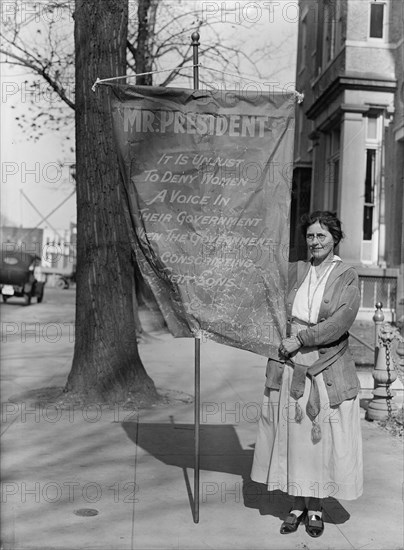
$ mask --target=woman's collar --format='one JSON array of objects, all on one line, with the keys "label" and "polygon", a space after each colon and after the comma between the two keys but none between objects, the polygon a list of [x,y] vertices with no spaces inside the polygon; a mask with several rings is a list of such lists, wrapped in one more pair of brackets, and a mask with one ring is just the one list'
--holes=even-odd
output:
[{"label": "woman's collar", "polygon": [[[334,254],[333,256],[332,263],[337,262],[342,262],[342,260],[339,256]],[[313,256],[312,256],[309,261],[312,266],[314,265],[314,260]]]}]

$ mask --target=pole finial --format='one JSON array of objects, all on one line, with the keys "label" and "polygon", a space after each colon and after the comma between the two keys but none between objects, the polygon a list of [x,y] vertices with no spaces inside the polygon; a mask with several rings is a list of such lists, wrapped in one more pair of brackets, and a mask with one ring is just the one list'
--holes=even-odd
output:
[{"label": "pole finial", "polygon": [[199,40],[200,36],[199,32],[194,31],[191,36],[192,40],[193,58],[193,86],[195,90],[199,90],[199,56],[198,49],[200,44]]},{"label": "pole finial", "polygon": [[375,313],[373,317],[373,321],[376,323],[382,323],[384,320],[384,314],[382,311],[383,304],[380,301],[375,304],[376,309]]}]

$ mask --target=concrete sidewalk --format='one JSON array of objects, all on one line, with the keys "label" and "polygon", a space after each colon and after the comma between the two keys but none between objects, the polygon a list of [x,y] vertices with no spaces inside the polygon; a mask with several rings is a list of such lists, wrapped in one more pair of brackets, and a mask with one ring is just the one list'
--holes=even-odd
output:
[{"label": "concrete sidewalk", "polygon": [[402,504],[403,468],[403,442],[363,418],[365,485],[363,496],[356,501],[339,501],[332,488],[326,505],[327,521],[324,535],[318,539],[309,538],[302,525],[294,535],[280,535],[279,526],[289,508],[288,500],[278,494],[269,494],[264,486],[251,482],[249,476],[264,380],[266,358],[210,342],[201,345],[201,438],[200,521],[195,525],[192,515],[193,467],[193,405],[186,398],[194,392],[193,368],[194,360],[193,340],[175,340],[164,331],[155,331],[139,349],[146,368],[160,390],[171,390],[177,401],[136,413],[117,408],[107,409],[96,405],[81,409],[38,408],[28,400],[17,405],[6,401],[12,396],[39,388],[64,385],[71,365],[73,344],[68,334],[63,334],[55,347],[44,341],[27,340],[23,345],[9,337],[2,351],[2,534],[2,549],[182,549],[346,549],[387,550],[403,548]]}]

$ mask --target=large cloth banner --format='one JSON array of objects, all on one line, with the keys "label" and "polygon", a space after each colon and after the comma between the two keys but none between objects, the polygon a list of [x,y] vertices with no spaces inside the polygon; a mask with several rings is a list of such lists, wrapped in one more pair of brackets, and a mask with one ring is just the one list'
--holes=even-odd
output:
[{"label": "large cloth banner", "polygon": [[277,349],[286,327],[285,304],[287,277],[289,233],[288,225],[292,167],[295,97],[294,93],[207,91],[139,86],[112,85],[112,113],[114,130],[125,188],[131,236],[139,267],[152,290],[172,334],[176,337],[194,337],[207,338],[266,356],[277,356]]}]

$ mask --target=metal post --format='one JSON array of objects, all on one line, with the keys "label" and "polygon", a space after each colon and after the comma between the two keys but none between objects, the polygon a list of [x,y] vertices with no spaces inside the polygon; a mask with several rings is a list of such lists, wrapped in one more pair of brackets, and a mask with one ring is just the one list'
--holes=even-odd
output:
[{"label": "metal post", "polygon": [[[194,511],[193,515],[194,523],[199,523],[199,499],[200,457],[200,338],[195,336],[195,390],[194,413],[194,499]],[[199,90],[199,72],[198,61],[199,53],[198,55],[199,40],[200,36],[198,32],[194,32],[191,36],[192,40],[193,54],[193,86],[195,90]]]},{"label": "metal post", "polygon": [[382,313],[382,309],[383,305],[382,302],[377,302],[375,305],[376,309],[375,313],[373,317],[373,320],[375,324],[375,351],[379,346],[379,334],[381,326],[383,323],[385,317],[383,311]]},{"label": "metal post", "polygon": [[398,347],[397,345],[396,353],[398,357],[398,362],[399,368],[401,373],[404,373],[404,340],[399,340]]},{"label": "metal post", "polygon": [[374,338],[374,364],[376,366],[379,349],[379,337],[380,329],[383,323],[385,317],[382,311],[383,306],[382,302],[378,302],[375,304],[376,310],[374,314],[373,319],[375,325]]},{"label": "metal post", "polygon": [[191,36],[192,40],[193,54],[193,66],[194,64],[193,73],[193,86],[195,90],[199,90],[199,65],[198,67],[199,59],[199,55],[198,48],[200,44],[199,40],[201,35],[197,32],[193,32]]},{"label": "metal post", "polygon": [[194,515],[193,513],[194,523],[199,523],[199,493],[200,455],[200,338],[196,337],[195,340],[195,394],[194,417],[194,443],[195,447],[194,474]]},{"label": "metal post", "polygon": [[376,305],[376,310],[373,319],[375,326],[375,360],[374,369],[372,373],[374,380],[374,388],[372,392],[374,396],[368,405],[366,416],[367,420],[384,420],[390,416],[397,408],[396,404],[393,402],[394,392],[390,389],[391,383],[397,378],[397,374],[394,369],[391,360],[390,348],[380,342],[379,337],[380,328],[384,320],[384,315],[381,309],[383,304],[379,301]]}]

